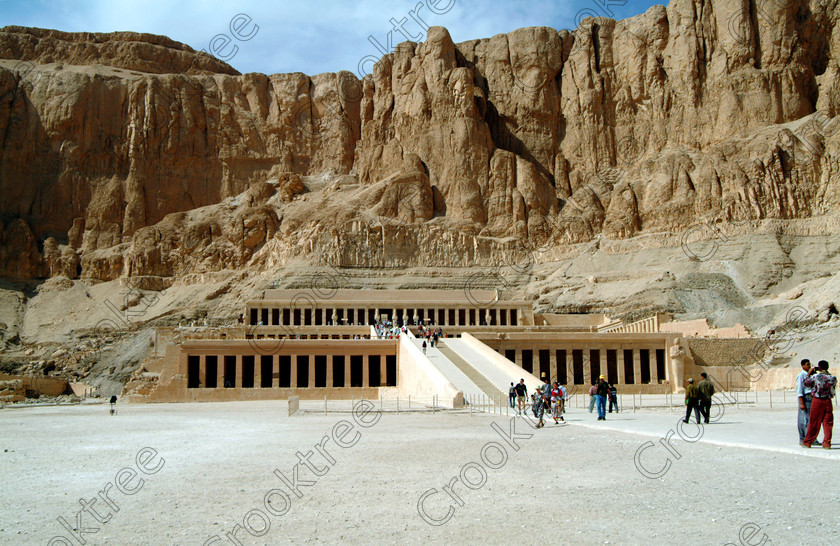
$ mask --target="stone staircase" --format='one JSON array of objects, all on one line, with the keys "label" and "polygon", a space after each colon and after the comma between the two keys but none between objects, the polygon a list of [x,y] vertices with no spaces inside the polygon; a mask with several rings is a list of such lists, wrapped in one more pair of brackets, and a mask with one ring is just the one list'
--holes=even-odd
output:
[{"label": "stone staircase", "polygon": [[503,401],[508,402],[507,393],[504,393],[496,387],[483,375],[451,349],[446,346],[445,342],[440,341],[435,347],[451,362],[492,400],[498,400],[500,395]]}]

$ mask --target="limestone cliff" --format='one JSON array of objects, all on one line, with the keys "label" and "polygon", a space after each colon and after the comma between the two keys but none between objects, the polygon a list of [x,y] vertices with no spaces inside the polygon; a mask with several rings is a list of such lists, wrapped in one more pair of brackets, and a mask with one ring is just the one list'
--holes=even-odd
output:
[{"label": "limestone cliff", "polygon": [[838,5],[831,0],[676,0],[628,20],[586,19],[578,29],[528,28],[455,45],[444,28],[430,28],[425,43],[403,43],[360,82],[353,74],[238,74],[227,65],[166,38],[139,34],[74,34],[14,27],[0,29],[0,276],[27,278],[61,275],[109,280],[124,275],[174,276],[222,269],[276,267],[295,257],[340,265],[397,266],[493,264],[518,240],[549,250],[598,237],[620,239],[657,231],[679,232],[702,217],[741,221],[820,217],[840,205],[838,114],[840,103]]}]

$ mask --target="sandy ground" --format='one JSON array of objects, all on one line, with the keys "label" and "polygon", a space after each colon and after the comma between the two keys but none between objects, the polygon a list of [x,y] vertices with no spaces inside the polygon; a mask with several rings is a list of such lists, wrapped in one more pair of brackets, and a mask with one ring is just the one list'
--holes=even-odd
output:
[{"label": "sandy ground", "polygon": [[[232,544],[224,535],[246,519],[255,536],[240,528],[235,537],[244,544],[300,543],[541,542],[631,544],[700,543],[760,544],[764,538],[777,544],[840,544],[840,444],[829,450],[798,447],[793,404],[728,406],[715,424],[678,429],[676,411],[663,408],[621,412],[601,424],[584,409],[570,408],[567,424],[534,430],[522,418],[470,413],[322,414],[318,402],[304,405],[305,413],[288,417],[286,402],[136,405],[121,405],[117,416],[109,416],[106,404],[0,410],[0,457],[3,476],[0,491],[0,542],[6,544],[48,543],[52,537],[65,536],[52,544],[79,544],[56,518],[76,526],[80,498],[91,500],[125,468],[134,469],[120,476],[120,486],[140,489],[128,496],[111,484],[107,497],[120,511],[112,511],[103,498],[93,506],[107,522],[99,523],[83,512],[80,526],[99,532],[83,534],[86,544]],[[299,498],[272,471],[292,479],[298,451],[304,455],[335,430],[345,449],[329,439],[322,448],[333,462],[315,452],[310,459],[318,476],[301,464],[298,469]],[[451,487],[457,502],[441,489],[462,472],[475,490],[458,481]],[[512,421],[520,437],[511,444],[498,431],[509,432]],[[659,441],[673,431],[670,451]],[[269,515],[263,499],[271,491],[269,507],[280,515]],[[425,496],[420,517],[417,502]]]}]

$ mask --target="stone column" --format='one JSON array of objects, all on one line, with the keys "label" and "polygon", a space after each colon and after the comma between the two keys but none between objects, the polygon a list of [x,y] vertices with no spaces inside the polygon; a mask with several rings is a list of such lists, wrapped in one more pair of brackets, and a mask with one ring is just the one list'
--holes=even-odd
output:
[{"label": "stone column", "polygon": [[565,365],[566,367],[567,385],[574,385],[574,363],[572,349],[566,348],[566,360]]},{"label": "stone column", "polygon": [[557,357],[555,349],[549,349],[549,371],[550,381],[559,380],[559,375],[557,372]]},{"label": "stone column", "polygon": [[656,348],[650,350],[651,359],[650,357],[651,379],[651,384],[658,384],[659,382],[658,371],[658,367],[656,357]]},{"label": "stone column", "polygon": [[290,389],[297,389],[297,355],[293,353],[290,357]]},{"label": "stone column", "polygon": [[633,349],[633,360],[634,380],[634,384],[641,385],[641,370],[640,349]]},{"label": "stone column", "polygon": [[363,357],[363,376],[362,387],[370,387],[369,366],[369,354],[364,354]]},{"label": "stone column", "polygon": [[515,349],[515,362],[521,369],[523,366],[522,353],[522,349]]},{"label": "stone column", "polygon": [[279,388],[279,355],[275,354],[272,357],[272,388]]},{"label": "stone column", "polygon": [[314,354],[310,354],[308,358],[308,366],[309,370],[308,377],[308,388],[314,388],[316,383],[315,382],[315,361],[316,359]]},{"label": "stone column", "polygon": [[599,348],[599,364],[600,374],[605,376],[609,383],[609,373],[607,355],[607,348],[603,346]]},{"label": "stone column", "polygon": [[623,347],[619,346],[616,350],[616,357],[617,377],[618,385],[625,384],[625,375],[624,368],[625,364],[624,357],[624,352]]},{"label": "stone column", "polygon": [[380,354],[380,386],[387,386],[387,360],[385,354]]},{"label": "stone column", "polygon": [[236,362],[235,379],[234,388],[242,388],[242,375],[243,371],[242,360],[242,354],[238,354],[236,357]]},{"label": "stone column", "polygon": [[327,368],[326,373],[326,387],[332,388],[334,383],[333,358],[333,354],[328,354],[326,358],[328,359],[326,364]]},{"label": "stone column", "polygon": [[206,377],[206,373],[207,369],[206,364],[206,355],[199,355],[199,369],[198,373],[199,377],[199,388],[207,388]]},{"label": "stone column", "polygon": [[345,355],[344,367],[345,371],[344,376],[344,387],[348,387],[351,386],[351,359],[350,355]]},{"label": "stone column", "polygon": [[261,388],[262,362],[262,356],[258,353],[254,355],[254,388]]}]

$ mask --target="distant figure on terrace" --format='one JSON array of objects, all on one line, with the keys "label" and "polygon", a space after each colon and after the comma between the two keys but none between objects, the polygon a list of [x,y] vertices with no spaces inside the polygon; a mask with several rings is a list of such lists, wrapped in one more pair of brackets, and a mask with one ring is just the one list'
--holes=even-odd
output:
[{"label": "distant figure on terrace", "polygon": [[516,387],[514,382],[511,382],[511,385],[509,391],[509,402],[511,409],[515,409],[516,397]]},{"label": "distant figure on terrace", "polygon": [[425,340],[422,343],[422,349],[424,354],[426,354],[427,344]]},{"label": "distant figure on terrace", "polygon": [[110,398],[110,414],[113,415],[116,413],[116,408],[117,396],[113,394]]},{"label": "distant figure on terrace", "polygon": [[596,381],[593,381],[592,386],[589,391],[590,397],[589,409],[589,413],[592,413],[596,403],[597,383]]},{"label": "distant figure on terrace", "polygon": [[837,382],[837,378],[828,372],[829,364],[825,359],[818,362],[818,369],[814,371],[805,379],[804,385],[812,389],[812,399],[807,434],[802,444],[805,448],[810,448],[817,438],[821,424],[823,429],[823,435],[822,448],[831,450],[831,444],[833,424],[833,404],[832,400],[835,396]]}]

